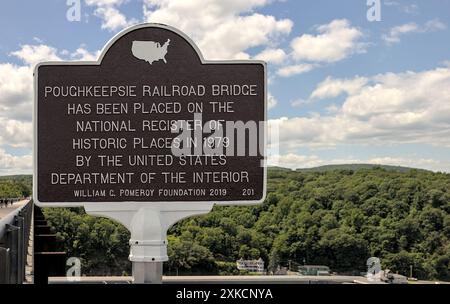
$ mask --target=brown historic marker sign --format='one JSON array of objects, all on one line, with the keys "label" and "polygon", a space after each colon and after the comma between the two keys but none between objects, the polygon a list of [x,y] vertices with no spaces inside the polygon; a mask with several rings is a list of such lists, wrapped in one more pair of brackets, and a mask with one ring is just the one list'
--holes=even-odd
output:
[{"label": "brown historic marker sign", "polygon": [[152,24],[142,24],[123,31],[105,47],[98,62],[50,62],[38,64],[35,71],[35,145],[34,200],[42,205],[55,206],[81,205],[86,202],[188,202],[205,201],[228,204],[255,203],[264,200],[266,189],[266,169],[264,164],[266,107],[266,67],[263,61],[205,61],[196,46],[182,33],[168,26]]}]

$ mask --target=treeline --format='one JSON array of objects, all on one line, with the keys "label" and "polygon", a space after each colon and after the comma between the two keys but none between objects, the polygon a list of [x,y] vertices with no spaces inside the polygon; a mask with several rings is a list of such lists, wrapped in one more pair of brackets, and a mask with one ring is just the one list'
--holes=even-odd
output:
[{"label": "treeline", "polygon": [[[298,172],[283,170],[269,170],[267,200],[262,205],[243,207],[217,207],[209,214],[185,220],[171,228],[169,238],[169,262],[165,263],[165,272],[172,274],[238,274],[234,262],[241,257],[251,259],[263,258],[270,271],[280,266],[304,264],[327,265],[334,272],[342,274],[358,274],[367,270],[366,262],[369,257],[380,257],[383,267],[408,276],[412,266],[413,276],[422,279],[450,280],[450,174],[413,170],[402,172],[375,168],[356,170],[337,170],[322,172]],[[84,274],[121,274],[130,272],[128,239],[129,235],[125,228],[108,220],[88,216],[80,209],[45,209],[49,221],[54,227],[68,255],[82,257]]]},{"label": "treeline", "polygon": [[11,198],[16,198],[27,197],[31,195],[32,187],[32,180],[30,176],[8,176],[4,177],[0,177],[0,199]]}]

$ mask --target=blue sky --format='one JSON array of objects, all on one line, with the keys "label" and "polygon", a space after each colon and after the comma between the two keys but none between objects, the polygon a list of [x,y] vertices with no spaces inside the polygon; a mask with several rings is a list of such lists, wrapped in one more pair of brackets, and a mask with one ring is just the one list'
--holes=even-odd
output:
[{"label": "blue sky", "polygon": [[[81,21],[67,21],[66,13],[69,8],[65,0],[4,0],[0,6],[0,174],[31,172],[31,122],[32,100],[29,91],[32,87],[30,72],[37,61],[51,59],[92,59],[111,37],[125,27],[137,22],[154,21],[170,24],[183,30],[195,40],[207,59],[258,58],[268,60],[271,103],[269,117],[272,123],[279,125],[279,143],[272,141],[273,164],[291,167],[308,167],[333,163],[364,162],[411,166],[440,171],[450,171],[450,34],[450,1],[431,0],[421,1],[381,0],[381,21],[370,22],[367,18],[368,7],[365,0],[334,1],[330,0],[301,1],[251,0],[246,1],[186,0],[81,0]],[[230,37],[247,37],[242,41],[230,41]]]}]

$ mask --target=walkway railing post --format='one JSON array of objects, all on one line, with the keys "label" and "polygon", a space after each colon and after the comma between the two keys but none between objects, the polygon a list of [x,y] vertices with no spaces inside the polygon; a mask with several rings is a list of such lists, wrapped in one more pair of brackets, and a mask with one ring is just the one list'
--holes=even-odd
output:
[{"label": "walkway railing post", "polygon": [[19,244],[19,238],[20,228],[9,224],[6,224],[6,237],[7,241],[6,242],[7,248],[11,249],[9,250],[10,259],[10,283],[15,284],[19,284],[18,278],[18,274],[19,270],[18,265],[19,258],[18,254]]},{"label": "walkway railing post", "polygon": [[15,226],[19,227],[18,234],[18,244],[17,255],[18,259],[17,263],[18,267],[17,276],[17,282],[18,284],[22,284],[24,280],[24,272],[25,266],[24,261],[25,249],[24,251],[25,241],[25,231],[24,227],[25,225],[24,218],[21,216],[16,216],[15,219]]},{"label": "walkway railing post", "polygon": [[9,284],[10,282],[10,250],[11,249],[7,248],[0,247],[0,284]]}]

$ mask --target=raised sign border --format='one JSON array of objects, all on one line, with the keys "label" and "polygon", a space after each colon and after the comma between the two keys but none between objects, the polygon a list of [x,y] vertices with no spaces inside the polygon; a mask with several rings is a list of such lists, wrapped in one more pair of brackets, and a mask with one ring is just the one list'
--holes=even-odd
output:
[{"label": "raised sign border", "polygon": [[152,201],[132,201],[110,202],[86,202],[82,203],[76,202],[54,202],[50,203],[39,202],[37,192],[38,194],[38,168],[37,164],[38,160],[38,142],[37,138],[38,130],[37,116],[38,110],[38,70],[40,66],[57,65],[101,65],[104,57],[111,46],[120,38],[128,33],[138,29],[151,27],[165,29],[174,32],[186,40],[196,52],[200,59],[202,65],[205,64],[261,64],[264,69],[264,131],[264,154],[263,160],[264,164],[263,189],[263,197],[259,200],[220,201],[211,202],[218,205],[254,205],[262,203],[265,199],[267,195],[267,65],[266,61],[256,60],[205,60],[200,50],[190,37],[181,31],[171,26],[157,23],[143,23],[131,26],[121,31],[111,38],[103,48],[97,60],[98,61],[49,61],[36,64],[33,75],[34,77],[34,98],[33,121],[33,202],[40,207],[83,207],[87,205],[106,206],[111,205],[116,207],[120,205],[121,209],[127,204],[152,206],[150,205],[193,204],[205,203],[207,201]]}]

